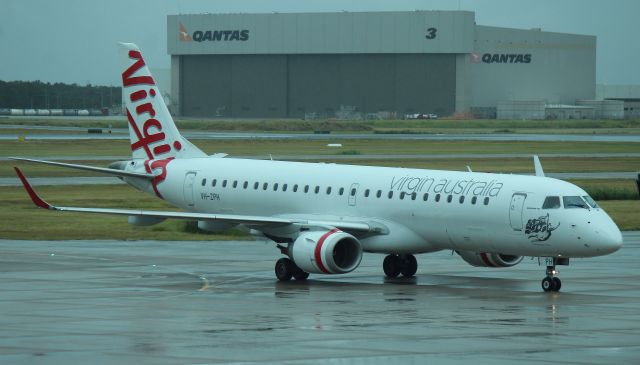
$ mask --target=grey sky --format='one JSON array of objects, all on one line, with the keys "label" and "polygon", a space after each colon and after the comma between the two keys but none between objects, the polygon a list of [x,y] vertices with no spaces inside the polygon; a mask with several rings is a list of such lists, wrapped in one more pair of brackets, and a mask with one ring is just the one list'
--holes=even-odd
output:
[{"label": "grey sky", "polygon": [[386,0],[144,0],[140,1],[128,0],[0,0],[0,80],[39,80],[51,82],[66,82],[119,85],[116,41],[136,42],[141,48],[151,68],[169,68],[169,57],[166,50],[166,15],[184,13],[293,12],[348,11],[433,10],[470,10],[475,12],[477,24],[528,29],[536,27],[549,31],[597,35],[597,82],[608,84],[640,84],[640,72],[637,65],[640,58],[640,45],[637,21],[640,10],[640,0]]}]

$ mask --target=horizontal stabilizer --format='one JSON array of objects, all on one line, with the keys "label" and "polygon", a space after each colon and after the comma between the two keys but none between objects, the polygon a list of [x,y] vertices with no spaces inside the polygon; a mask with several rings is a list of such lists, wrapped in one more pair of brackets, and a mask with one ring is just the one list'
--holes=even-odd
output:
[{"label": "horizontal stabilizer", "polygon": [[122,177],[133,177],[151,179],[155,177],[153,174],[140,173],[108,168],[97,167],[84,165],[65,163],[50,161],[32,159],[22,158],[10,157],[11,160],[22,161],[44,164],[56,166],[76,169],[106,174]]}]

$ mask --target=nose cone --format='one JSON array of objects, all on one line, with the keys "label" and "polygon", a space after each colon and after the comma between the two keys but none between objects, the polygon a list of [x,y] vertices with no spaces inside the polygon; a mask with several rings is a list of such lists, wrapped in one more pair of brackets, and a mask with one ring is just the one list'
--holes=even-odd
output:
[{"label": "nose cone", "polygon": [[609,224],[598,231],[598,236],[597,250],[600,254],[604,255],[612,253],[618,251],[623,245],[623,238],[621,232],[613,221],[610,221]]}]

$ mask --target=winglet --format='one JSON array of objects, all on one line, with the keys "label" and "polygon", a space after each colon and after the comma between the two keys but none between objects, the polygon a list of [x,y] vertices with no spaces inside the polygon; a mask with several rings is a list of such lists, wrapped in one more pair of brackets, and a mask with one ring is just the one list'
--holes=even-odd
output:
[{"label": "winglet", "polygon": [[544,177],[545,175],[538,156],[536,155],[533,156],[534,161],[535,175],[538,176]]},{"label": "winglet", "polygon": [[26,178],[18,167],[14,167],[15,170],[25,189],[29,195],[34,204],[39,207],[45,209],[53,209],[53,207],[48,203],[40,198],[34,190]]}]

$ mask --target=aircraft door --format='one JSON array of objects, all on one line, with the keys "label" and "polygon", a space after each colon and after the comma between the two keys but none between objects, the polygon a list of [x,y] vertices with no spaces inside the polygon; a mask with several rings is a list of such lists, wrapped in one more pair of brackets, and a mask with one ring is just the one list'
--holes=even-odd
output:
[{"label": "aircraft door", "polygon": [[196,176],[197,172],[188,172],[185,176],[183,191],[184,195],[184,199],[186,203],[190,206],[194,206],[194,183]]},{"label": "aircraft door", "polygon": [[348,202],[349,206],[355,206],[356,204],[356,198],[359,185],[358,183],[353,183],[350,188],[350,189],[348,193]]},{"label": "aircraft door", "polygon": [[509,211],[509,218],[511,227],[515,231],[522,231],[523,227],[523,222],[522,213],[523,215],[524,202],[526,198],[526,193],[516,193],[512,195]]}]

